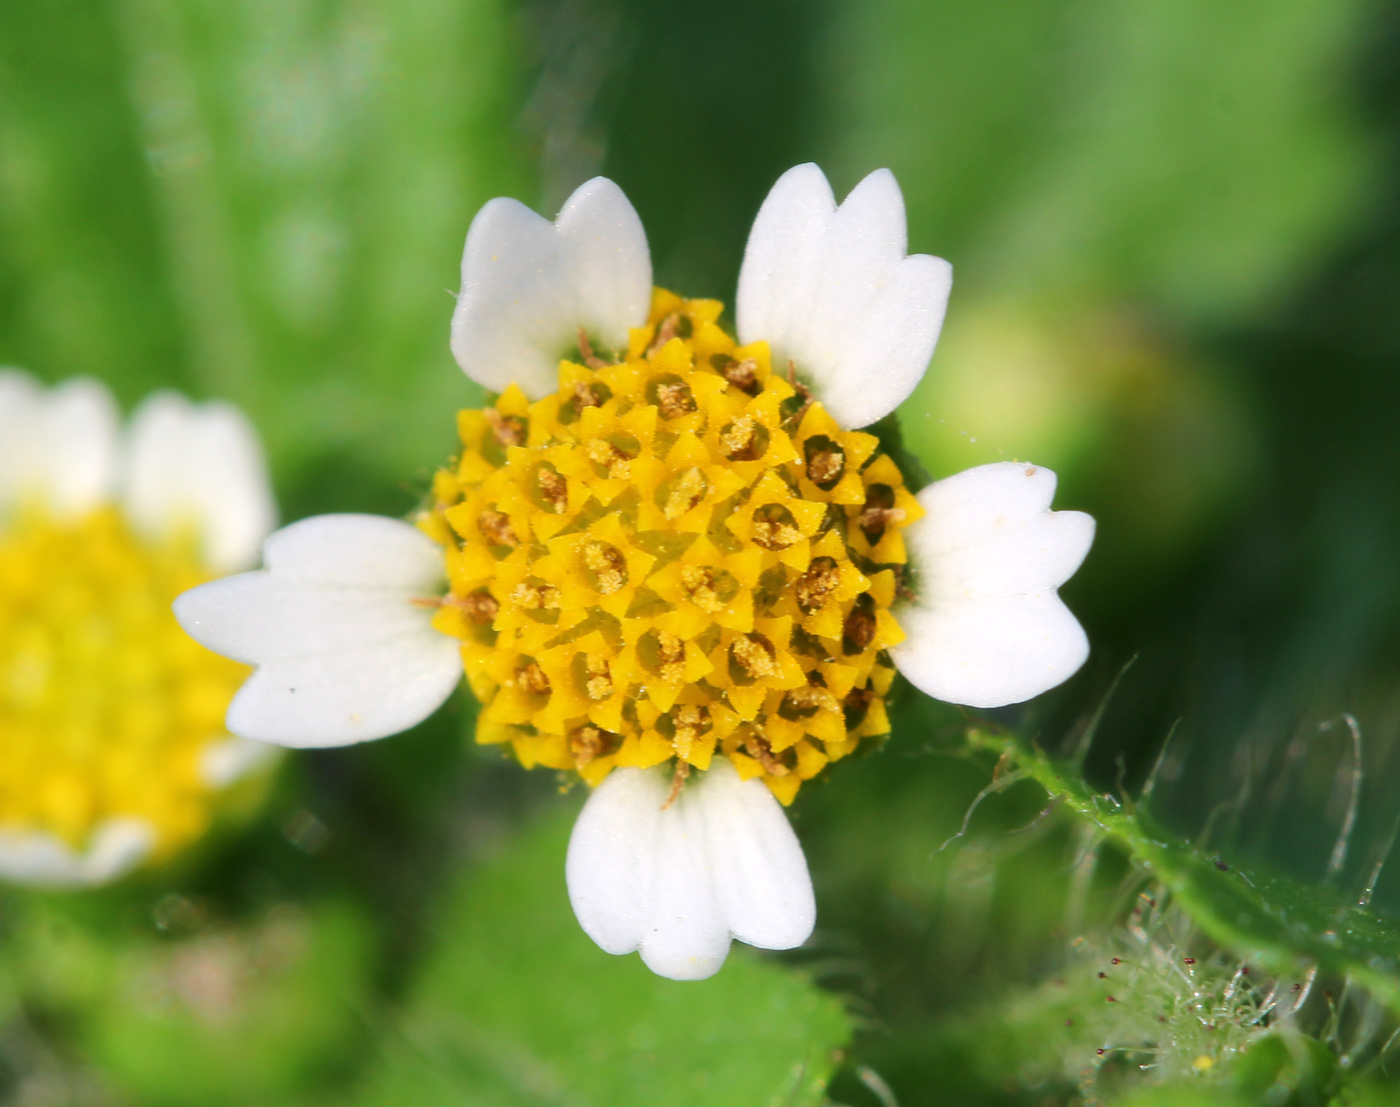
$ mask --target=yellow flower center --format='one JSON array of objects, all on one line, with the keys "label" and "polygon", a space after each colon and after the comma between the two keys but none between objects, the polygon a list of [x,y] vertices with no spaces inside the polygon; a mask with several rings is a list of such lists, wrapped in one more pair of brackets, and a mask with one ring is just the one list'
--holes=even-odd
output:
[{"label": "yellow flower center", "polygon": [[625,356],[597,358],[582,337],[579,361],[561,362],[559,391],[532,404],[513,386],[490,408],[460,412],[461,460],[434,478],[434,505],[419,522],[444,547],[450,590],[435,618],[437,629],[460,639],[467,680],[482,703],[477,741],[510,744],[521,763],[574,771],[596,785],[616,766],[647,767],[674,761],[678,772],[707,768],[718,751],[745,777],[762,777],[780,801],[791,802],[802,782],[888,728],[884,700],[895,673],[884,650],[904,637],[890,612],[906,562],[901,530],[922,514],[896,466],[871,434],[845,431],[801,388],[771,369],[766,343],[739,347],[716,323],[722,305],[656,291],[648,325],[633,331]]},{"label": "yellow flower center", "polygon": [[51,831],[77,848],[84,848],[94,827],[111,817],[135,817],[149,822],[157,836],[157,854],[166,854],[198,835],[208,823],[210,790],[200,762],[209,744],[226,736],[222,718],[232,695],[249,670],[199,646],[181,631],[170,610],[175,595],[212,577],[192,555],[192,542],[153,546],[137,539],[116,510],[104,507],[75,522],[56,521],[39,512],[24,513],[0,538],[0,831]]}]

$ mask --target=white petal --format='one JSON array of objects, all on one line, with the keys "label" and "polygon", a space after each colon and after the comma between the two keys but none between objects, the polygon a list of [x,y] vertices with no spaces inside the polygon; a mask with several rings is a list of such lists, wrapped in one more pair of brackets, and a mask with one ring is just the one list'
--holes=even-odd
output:
[{"label": "white petal", "polygon": [[76,378],[49,390],[43,424],[49,458],[48,471],[55,510],[66,513],[82,513],[111,498],[116,474],[119,418],[114,401],[105,386],[95,380]]},{"label": "white petal", "polygon": [[103,385],[89,378],[74,378],[48,390],[37,387],[26,375],[10,369],[0,371],[0,513],[25,500],[34,499],[62,517],[82,514],[110,498],[115,477],[119,418],[112,397]]},{"label": "white petal", "polygon": [[31,375],[21,370],[9,367],[0,367],[0,460],[7,456],[7,451],[14,439],[15,431],[24,425],[31,416],[33,405],[41,393],[41,387]]},{"label": "white petal", "polygon": [[0,829],[0,879],[39,886],[73,888],[106,883],[130,871],[149,854],[155,842],[155,830],[145,821],[132,818],[112,818],[96,827],[86,851],[76,852],[68,843],[47,832]]},{"label": "white petal", "polygon": [[742,781],[729,763],[718,757],[709,771],[686,784],[672,806],[663,809],[672,781],[667,770],[615,769],[589,798],[573,830],[565,870],[571,901],[582,928],[605,951],[619,955],[639,949],[644,962],[657,974],[676,979],[701,979],[714,974],[724,962],[732,938],[763,948],[782,949],[797,947],[810,935],[815,919],[815,902],[804,856],[779,803],[759,780]]},{"label": "white petal", "polygon": [[173,391],[150,396],[134,413],[129,437],[124,484],[125,507],[136,525],[152,537],[162,538],[183,527],[195,527],[209,567],[220,572],[231,572],[255,564],[258,548],[275,525],[275,504],[257,434],[242,413],[221,401],[196,406]]},{"label": "white petal", "polygon": [[652,273],[647,241],[639,218],[618,185],[600,176],[585,183],[570,196],[553,225],[517,201],[497,197],[482,208],[469,229],[462,264],[462,286],[452,320],[451,347],[457,362],[471,379],[496,392],[516,383],[532,399],[557,390],[559,359],[577,344],[579,326],[607,349],[626,349],[629,329],[645,323],[650,303]]},{"label": "white petal", "polygon": [[1085,662],[1089,643],[1080,625],[1055,592],[1078,569],[1093,542],[1094,520],[1082,512],[1049,510],[1057,479],[1052,471],[1025,463],[1005,462],[976,467],[926,487],[918,497],[927,514],[904,532],[920,598],[895,613],[908,638],[890,652],[901,672],[925,693],[948,702],[986,708],[1024,701],[1063,682]]},{"label": "white petal", "polygon": [[215,651],[258,667],[231,702],[227,728],[239,736],[295,747],[337,746],[386,736],[420,723],[448,698],[462,673],[457,642],[431,628],[432,608],[421,601],[442,595],[442,550],[415,528],[397,520],[365,515],[327,515],[304,520],[274,533],[264,545],[265,569],[208,583],[177,598],[175,616],[190,635]]},{"label": "white petal", "polygon": [[15,369],[0,369],[0,519],[12,508],[31,478],[33,463],[30,453],[29,428],[34,420],[41,392],[40,386],[27,374]]},{"label": "white petal", "polygon": [[200,757],[200,774],[206,784],[217,790],[221,790],[271,765],[282,753],[281,747],[265,742],[237,737],[231,737],[207,744]]},{"label": "white petal", "polygon": [[894,176],[886,169],[868,175],[838,208],[822,170],[810,163],[789,169],[776,183],[759,211],[749,238],[739,281],[736,311],[740,342],[768,341],[777,367],[791,358],[837,421],[850,428],[867,426],[895,409],[914,389],[929,364],[942,324],[953,277],[950,264],[930,255],[905,256],[907,241],[904,203]]}]

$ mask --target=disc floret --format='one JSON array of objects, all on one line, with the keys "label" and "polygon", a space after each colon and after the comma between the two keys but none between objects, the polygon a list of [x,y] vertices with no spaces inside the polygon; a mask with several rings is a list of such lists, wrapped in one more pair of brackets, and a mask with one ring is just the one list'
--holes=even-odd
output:
[{"label": "disc floret", "polygon": [[461,459],[437,474],[422,528],[444,545],[449,589],[433,625],[460,640],[466,677],[483,706],[476,735],[481,743],[508,743],[522,763],[574,771],[596,785],[615,767],[676,763],[677,771],[706,770],[719,752],[746,778],[761,777],[779,799],[790,803],[802,782],[889,728],[883,704],[895,672],[884,651],[904,637],[890,611],[907,561],[901,531],[923,513],[874,435],[842,429],[790,374],[773,371],[766,342],[740,346],[716,323],[722,305],[656,291],[647,325],[632,330],[628,349],[608,356],[580,336],[579,356],[560,363],[559,390],[533,403],[512,386],[490,408],[460,412]]},{"label": "disc floret", "polygon": [[0,537],[0,713],[0,827],[10,832],[45,830],[80,851],[104,820],[138,818],[152,829],[157,860],[201,835],[211,820],[214,790],[204,763],[210,747],[223,736],[223,713],[248,668],[209,651],[184,634],[169,614],[173,597],[210,577],[190,540],[152,541],[135,534],[120,511],[108,505],[74,520],[58,519],[39,509],[24,512]]}]

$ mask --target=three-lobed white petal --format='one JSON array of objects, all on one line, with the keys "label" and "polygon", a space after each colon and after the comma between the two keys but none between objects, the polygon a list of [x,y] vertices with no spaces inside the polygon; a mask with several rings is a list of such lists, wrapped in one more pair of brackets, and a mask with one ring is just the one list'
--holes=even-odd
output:
[{"label": "three-lobed white petal", "polygon": [[626,349],[629,329],[645,323],[650,305],[652,270],[643,224],[618,185],[600,176],[583,184],[569,197],[553,224],[514,199],[494,198],[480,210],[469,229],[462,262],[462,283],[451,325],[451,349],[459,365],[472,380],[497,393],[515,383],[533,400],[557,390],[559,360],[578,343],[579,328],[607,348]]},{"label": "three-lobed white petal", "polygon": [[791,168],[775,184],[760,209],[748,241],[739,280],[736,308],[738,336],[743,344],[767,339],[777,367],[791,359],[812,385],[817,397],[841,424],[852,429],[868,425],[893,411],[913,391],[927,368],[941,330],[952,280],[951,266],[941,258],[920,254],[906,257],[907,235],[903,198],[893,174],[881,169],[865,177],[839,206],[821,169],[810,163]]},{"label": "three-lobed white petal", "polygon": [[1083,665],[1089,646],[1083,629],[1055,592],[1078,569],[1093,542],[1094,520],[1082,512],[1049,510],[1057,479],[1051,470],[1023,463],[1004,462],[975,467],[926,487],[918,497],[927,514],[904,532],[919,598],[895,612],[907,639],[890,651],[897,666],[913,684],[936,699],[985,709],[1024,701],[1063,682]]},{"label": "three-lobed white petal", "polygon": [[257,435],[243,414],[228,404],[215,401],[197,406],[175,392],[153,393],[134,413],[128,437],[123,485],[124,505],[131,521],[149,537],[160,539],[191,526],[199,536],[206,565],[223,574],[255,564],[260,545],[275,525],[276,509]]},{"label": "three-lobed white petal", "polygon": [[112,396],[102,384],[89,378],[72,378],[52,388],[44,388],[28,375],[12,368],[0,370],[0,516],[24,502],[35,501],[62,518],[80,515],[110,498],[117,478],[119,417]]},{"label": "three-lobed white petal", "polygon": [[443,562],[440,548],[409,523],[369,515],[328,515],[306,519],[275,532],[264,544],[265,569],[209,582],[177,598],[175,615],[189,635],[217,652],[257,667],[231,703],[226,724],[235,735],[295,747],[339,746],[387,736],[420,723],[447,699],[462,674],[457,642],[432,628],[433,603],[442,592]]},{"label": "three-lobed white petal", "polygon": [[148,856],[156,841],[155,830],[145,821],[128,816],[107,819],[94,829],[87,847],[80,851],[49,832],[8,829],[0,829],[0,880],[57,888],[89,887],[109,882],[127,873]]},{"label": "three-lobed white petal", "polygon": [[726,759],[718,758],[699,780],[692,779],[667,808],[672,776],[663,769],[615,769],[589,798],[572,832],[565,871],[570,898],[581,927],[606,953],[623,954],[638,950],[649,969],[671,979],[702,979],[719,971],[733,938],[768,950],[794,948],[808,938],[815,922],[815,903],[804,855],[780,805],[759,779],[743,781]]}]

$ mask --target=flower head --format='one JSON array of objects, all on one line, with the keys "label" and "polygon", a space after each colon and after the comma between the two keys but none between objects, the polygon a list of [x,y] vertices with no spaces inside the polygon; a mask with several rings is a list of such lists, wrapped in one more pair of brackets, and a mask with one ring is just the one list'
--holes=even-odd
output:
[{"label": "flower head", "polygon": [[646,325],[631,329],[624,351],[592,349],[560,364],[558,388],[532,403],[512,385],[492,407],[459,415],[463,452],[434,482],[435,504],[421,524],[445,549],[449,589],[433,626],[459,640],[469,683],[483,705],[477,739],[510,744],[521,763],[577,772],[595,786],[615,767],[709,770],[716,755],[728,759],[742,778],[760,777],[783,804],[791,802],[801,783],[887,728],[882,704],[895,672],[885,652],[903,637],[890,611],[906,559],[902,530],[923,513],[874,435],[842,429],[805,387],[772,368],[766,343],[739,346],[716,324],[722,305],[656,292]]},{"label": "flower head", "polygon": [[241,414],[223,404],[195,405],[170,392],[145,401],[123,437],[110,395],[96,382],[77,379],[46,391],[19,371],[0,370],[0,734],[0,878],[55,885],[92,884],[114,878],[148,856],[165,857],[201,833],[209,821],[212,796],[267,756],[265,746],[228,736],[221,716],[247,671],[188,640],[168,612],[172,598],[195,584],[250,563],[272,524],[274,510],[257,441]]},{"label": "flower head", "polygon": [[584,929],[609,952],[639,950],[655,972],[684,979],[716,972],[732,939],[786,949],[809,935],[815,914],[804,858],[781,811],[803,783],[889,727],[883,704],[898,666],[914,684],[943,699],[985,707],[1024,700],[1067,678],[1086,657],[1084,634],[1054,593],[1086,554],[1093,530],[1087,515],[1049,512],[1053,473],[1015,462],[973,470],[914,493],[876,435],[860,430],[893,411],[918,383],[936,344],[952,276],[946,261],[906,252],[904,205],[891,173],[872,173],[838,207],[821,171],[808,164],[784,174],[759,212],[740,275],[737,340],[720,326],[721,304],[654,290],[642,225],[616,185],[599,178],[580,187],[553,224],[508,199],[486,205],[468,234],[451,346],[465,372],[500,395],[487,408],[458,414],[462,453],[438,474],[418,527],[365,517],[326,517],[297,524],[268,541],[266,571],[214,583],[181,598],[176,610],[193,635],[260,668],[236,698],[228,721],[235,732],[296,745],[341,743],[386,735],[422,719],[447,696],[462,669],[482,705],[477,740],[508,746],[521,762],[577,774],[595,788],[575,830],[566,867],[570,894]]}]

